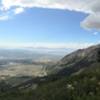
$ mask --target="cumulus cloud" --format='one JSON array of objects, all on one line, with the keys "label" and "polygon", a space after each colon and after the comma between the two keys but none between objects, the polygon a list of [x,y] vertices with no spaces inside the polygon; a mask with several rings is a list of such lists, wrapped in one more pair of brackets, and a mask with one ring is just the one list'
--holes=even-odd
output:
[{"label": "cumulus cloud", "polygon": [[23,10],[26,8],[32,8],[36,7],[43,8],[60,9],[61,9],[73,11],[80,12],[88,14],[86,18],[85,17],[84,21],[81,22],[81,26],[86,29],[96,29],[100,30],[100,0],[1,0],[1,8],[0,8],[2,12],[7,12],[12,10],[12,9],[14,10],[13,14],[16,15],[14,14],[19,14],[25,11]]},{"label": "cumulus cloud", "polygon": [[91,12],[91,9],[88,9],[88,6],[87,8],[86,3],[89,3],[87,2],[91,0],[83,0],[85,1],[79,0],[1,0],[1,2],[3,9],[7,10],[11,8],[12,7],[30,8],[37,7],[47,8],[60,9],[65,9],[70,10],[79,11],[87,13]]},{"label": "cumulus cloud", "polygon": [[86,29],[96,29],[100,30],[100,13],[93,13],[95,14],[90,14],[82,23],[81,21],[81,26]]}]

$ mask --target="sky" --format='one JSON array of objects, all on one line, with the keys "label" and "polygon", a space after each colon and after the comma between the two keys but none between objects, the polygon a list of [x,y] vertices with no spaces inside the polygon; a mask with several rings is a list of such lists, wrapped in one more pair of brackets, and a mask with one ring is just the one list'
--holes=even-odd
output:
[{"label": "sky", "polygon": [[100,1],[98,0],[93,1],[89,0],[0,0],[0,46],[3,47],[34,47],[53,48],[83,48],[91,45],[100,43],[100,36],[99,32],[100,28],[100,9],[99,4],[100,6]]}]

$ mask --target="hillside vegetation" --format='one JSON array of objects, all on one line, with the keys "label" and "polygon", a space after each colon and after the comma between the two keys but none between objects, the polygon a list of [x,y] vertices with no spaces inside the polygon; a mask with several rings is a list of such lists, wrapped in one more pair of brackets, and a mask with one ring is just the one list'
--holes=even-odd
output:
[{"label": "hillside vegetation", "polygon": [[66,76],[61,78],[62,79],[50,81],[47,81],[39,85],[37,89],[33,90],[32,89],[28,89],[16,90],[18,89],[11,91],[10,91],[7,93],[1,93],[0,96],[0,100],[100,100],[100,68],[98,63],[96,66],[94,66],[90,69],[85,70],[79,74],[77,75],[73,75],[69,77]]}]

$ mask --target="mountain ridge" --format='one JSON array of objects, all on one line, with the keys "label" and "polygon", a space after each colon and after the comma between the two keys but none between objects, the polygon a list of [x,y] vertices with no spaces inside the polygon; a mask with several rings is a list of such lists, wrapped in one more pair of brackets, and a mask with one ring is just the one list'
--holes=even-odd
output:
[{"label": "mountain ridge", "polygon": [[56,73],[62,75],[60,74],[64,75],[67,74],[65,75],[69,75],[80,70],[88,67],[94,65],[92,64],[98,63],[99,65],[100,59],[100,44],[96,45],[89,47],[85,49],[80,49],[74,52],[71,52],[73,53],[67,55],[60,60],[55,66],[54,68],[54,66],[50,69],[54,70],[50,72]]}]

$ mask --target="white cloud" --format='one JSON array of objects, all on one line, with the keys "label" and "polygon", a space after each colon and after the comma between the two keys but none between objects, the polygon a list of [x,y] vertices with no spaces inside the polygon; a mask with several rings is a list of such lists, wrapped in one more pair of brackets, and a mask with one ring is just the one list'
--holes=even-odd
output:
[{"label": "white cloud", "polygon": [[100,30],[100,13],[93,13],[95,14],[90,14],[82,23],[81,21],[81,25],[83,28],[90,29],[96,29]]},{"label": "white cloud", "polygon": [[23,12],[24,10],[24,8],[31,8],[35,7],[46,8],[59,9],[63,9],[73,11],[85,13],[89,14],[88,15],[81,24],[82,27],[88,29],[99,29],[100,31],[100,0],[1,0],[1,6],[2,4],[1,9],[3,11],[11,11],[9,10],[14,9],[14,14],[18,14]]},{"label": "white cloud", "polygon": [[16,8],[14,11],[15,14],[19,14],[23,12],[24,12],[24,8]]},{"label": "white cloud", "polygon": [[85,1],[79,0],[2,0],[2,5],[5,10],[7,10],[11,8],[12,7],[22,7],[26,8],[24,7],[28,8],[39,7],[48,8],[61,9],[65,9],[70,10],[79,11],[83,12],[88,13],[92,12],[92,10],[88,8],[89,7],[85,5],[91,0],[83,0]]}]

